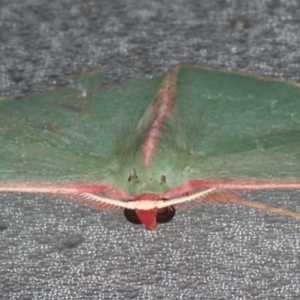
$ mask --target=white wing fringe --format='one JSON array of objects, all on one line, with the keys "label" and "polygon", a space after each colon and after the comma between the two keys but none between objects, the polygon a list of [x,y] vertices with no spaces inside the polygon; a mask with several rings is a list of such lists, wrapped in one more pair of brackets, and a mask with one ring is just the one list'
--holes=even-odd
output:
[{"label": "white wing fringe", "polygon": [[138,200],[126,201],[114,199],[111,199],[103,197],[88,193],[82,193],[78,195],[80,198],[84,199],[92,204],[105,204],[114,206],[126,209],[139,210],[144,210],[159,209],[170,206],[184,203],[193,201],[200,198],[205,197],[211,193],[216,192],[217,188],[212,188],[207,190],[206,190],[195,193],[191,195],[179,198],[170,199],[166,200],[155,200],[157,201],[149,200]]}]

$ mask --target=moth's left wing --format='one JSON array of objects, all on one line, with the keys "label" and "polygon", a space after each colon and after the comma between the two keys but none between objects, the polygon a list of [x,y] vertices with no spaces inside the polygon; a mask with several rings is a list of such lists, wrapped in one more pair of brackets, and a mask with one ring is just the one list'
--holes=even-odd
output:
[{"label": "moth's left wing", "polygon": [[[117,142],[120,138],[129,136],[134,132],[139,121],[151,101],[155,98],[161,79],[159,78],[132,81],[126,84],[121,84],[109,89],[101,85],[101,73],[95,71],[94,73],[82,74],[74,80],[74,88],[60,88],[43,93],[39,95],[20,100],[4,100],[0,102],[0,190],[4,191],[8,186],[17,188],[23,186],[31,186],[31,192],[40,191],[38,187],[53,187],[52,191],[62,188],[59,184],[68,185],[77,185],[81,187],[99,185],[98,191],[110,184],[110,180],[114,175],[109,174],[109,169],[108,165],[113,164],[114,154]],[[92,191],[87,188],[86,192]]]}]

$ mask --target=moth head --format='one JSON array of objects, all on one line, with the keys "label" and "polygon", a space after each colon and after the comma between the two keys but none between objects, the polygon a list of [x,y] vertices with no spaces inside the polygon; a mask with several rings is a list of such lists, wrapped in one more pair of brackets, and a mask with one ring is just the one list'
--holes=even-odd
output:
[{"label": "moth head", "polygon": [[156,209],[158,208],[146,210],[132,209],[124,209],[124,214],[126,219],[133,224],[142,224],[148,230],[153,230],[157,228],[158,224],[166,223],[170,222],[173,218],[176,212],[176,210],[174,206],[170,206],[158,209]]},{"label": "moth head", "polygon": [[122,200],[112,199],[88,193],[79,194],[77,198],[80,203],[89,204],[98,209],[108,209],[110,207],[123,209],[126,219],[133,224],[142,224],[147,230],[153,230],[161,223],[166,223],[172,220],[176,212],[175,208],[185,203],[206,197],[210,194],[214,195],[215,188],[199,191],[190,195],[184,196],[177,198],[165,199],[158,194],[143,194],[136,196],[131,200]]},{"label": "moth head", "polygon": [[[174,206],[157,207],[155,204],[158,201],[164,201],[167,199],[158,199],[158,196],[154,194],[144,194],[136,196],[132,203],[132,208],[125,208],[124,211],[125,218],[130,222],[134,224],[141,224],[148,230],[153,230],[157,228],[158,224],[166,223],[172,220],[174,216],[176,211]],[[135,200],[136,204],[133,204]]]}]

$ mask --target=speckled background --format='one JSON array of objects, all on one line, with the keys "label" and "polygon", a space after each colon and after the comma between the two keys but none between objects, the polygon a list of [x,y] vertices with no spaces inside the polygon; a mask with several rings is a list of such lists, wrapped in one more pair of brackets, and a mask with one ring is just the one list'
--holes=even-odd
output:
[{"label": "speckled background", "polygon": [[[179,212],[173,222],[160,227],[156,232],[148,232],[139,226],[134,227],[125,221],[121,212],[99,212],[45,196],[24,194],[0,194],[0,299],[165,299],[300,299],[300,221],[294,219],[230,205],[203,206],[196,210]],[[0,94],[18,98],[59,85],[71,84],[67,76],[84,68],[106,70],[106,82],[115,83],[139,76],[153,76],[181,62],[192,62],[221,68],[245,71],[249,73],[270,75],[300,81],[300,1],[268,0],[245,1],[215,0],[206,1],[178,0],[146,1],[138,0],[99,1],[58,0],[2,0],[0,6]],[[300,212],[300,191],[263,191],[244,195],[248,199]]]}]

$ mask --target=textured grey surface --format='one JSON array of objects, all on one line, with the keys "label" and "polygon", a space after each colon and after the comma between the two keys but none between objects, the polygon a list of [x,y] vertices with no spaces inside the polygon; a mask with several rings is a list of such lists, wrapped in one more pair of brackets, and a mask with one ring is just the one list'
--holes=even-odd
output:
[{"label": "textured grey surface", "polygon": [[[98,212],[44,196],[1,194],[0,203],[0,299],[290,299],[300,299],[300,222],[293,219],[234,206],[216,205],[206,206],[193,211],[179,212],[174,221],[153,232],[148,232],[139,227],[133,227],[123,219],[122,214],[114,212]],[[0,94],[18,97],[69,83],[67,76],[84,68],[106,70],[106,81],[112,83],[139,76],[152,76],[180,62],[192,62],[227,69],[241,70],[249,73],[270,75],[299,80],[300,44],[300,1],[261,0],[251,1],[207,1],[167,0],[161,1],[121,0],[117,1],[41,0],[1,1],[0,22]],[[300,191],[270,191],[247,194],[245,198],[300,212]]]}]

